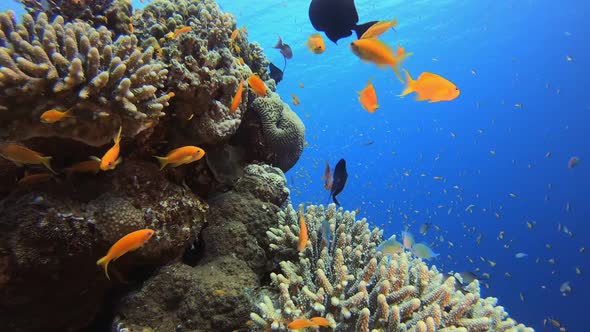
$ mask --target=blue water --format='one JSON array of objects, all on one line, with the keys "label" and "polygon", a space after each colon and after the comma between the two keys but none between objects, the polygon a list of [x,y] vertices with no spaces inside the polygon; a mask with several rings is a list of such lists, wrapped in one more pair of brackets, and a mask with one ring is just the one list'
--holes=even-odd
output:
[{"label": "blue water", "polygon": [[[589,252],[579,252],[582,247],[590,248],[589,233],[590,146],[587,133],[590,122],[590,100],[588,96],[590,59],[587,17],[590,4],[579,0],[449,1],[356,1],[361,21],[397,18],[400,26],[381,37],[392,45],[400,44],[414,54],[404,64],[414,77],[425,71],[435,72],[453,81],[462,91],[457,100],[432,104],[415,101],[412,94],[403,99],[396,96],[403,88],[392,72],[361,61],[347,48],[352,38],[341,40],[337,46],[326,39],[326,51],[320,55],[309,53],[304,43],[313,30],[307,15],[308,1],[261,0],[255,1],[219,0],[223,9],[235,14],[239,26],[247,25],[250,40],[260,42],[268,57],[282,68],[282,56],[273,47],[279,34],[293,48],[294,58],[288,62],[284,80],[278,86],[278,93],[289,103],[293,92],[301,99],[301,105],[291,107],[305,122],[308,146],[296,166],[287,173],[293,202],[329,203],[321,178],[326,159],[333,167],[340,158],[346,158],[349,176],[347,186],[338,199],[347,210],[360,209],[360,216],[385,229],[385,235],[398,234],[408,226],[418,240],[430,243],[441,255],[431,262],[446,271],[479,270],[492,275],[482,295],[497,297],[515,319],[540,331],[557,331],[556,326],[543,327],[543,319],[550,317],[558,320],[570,331],[587,331],[585,321],[580,315],[590,304],[590,286],[585,273],[590,271]],[[362,89],[371,76],[376,89],[380,107],[374,114],[367,113],[359,104],[356,92]],[[433,227],[423,237],[417,231],[424,221],[441,227],[438,231]],[[569,170],[566,163],[573,154],[582,157],[578,167]],[[558,289],[565,280],[570,282],[573,291],[563,296]],[[16,8],[16,4],[3,1],[0,9]],[[572,235],[557,230],[559,224],[567,226]],[[516,252],[529,253],[527,258],[515,259]],[[532,230],[527,227],[527,221],[536,223]],[[504,240],[497,240],[501,231],[505,232]],[[472,214],[464,211],[473,203]],[[475,239],[481,235],[481,242],[478,246]]]}]

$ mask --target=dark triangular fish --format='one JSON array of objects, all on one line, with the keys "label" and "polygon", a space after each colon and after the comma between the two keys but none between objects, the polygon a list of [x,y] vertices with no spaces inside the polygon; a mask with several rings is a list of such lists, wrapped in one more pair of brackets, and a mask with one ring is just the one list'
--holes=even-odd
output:
[{"label": "dark triangular fish", "polygon": [[269,63],[270,77],[278,84],[283,78],[283,71],[272,63]]},{"label": "dark triangular fish", "polygon": [[335,204],[340,205],[340,204],[336,198],[337,195],[342,192],[346,183],[348,175],[346,169],[346,162],[344,159],[340,159],[336,165],[334,169],[333,178],[333,182],[331,192],[330,194]]},{"label": "dark triangular fish", "polygon": [[359,19],[357,11],[353,0],[312,0],[309,9],[309,18],[314,28],[318,31],[324,31],[328,38],[335,43],[340,39],[351,35],[353,29],[356,33],[358,38],[370,27],[377,21],[356,25]]},{"label": "dark triangular fish", "polygon": [[279,37],[277,44],[272,48],[279,49],[281,54],[287,59],[291,59],[293,56],[292,50],[290,46],[287,44],[282,42],[282,40],[280,36]]}]

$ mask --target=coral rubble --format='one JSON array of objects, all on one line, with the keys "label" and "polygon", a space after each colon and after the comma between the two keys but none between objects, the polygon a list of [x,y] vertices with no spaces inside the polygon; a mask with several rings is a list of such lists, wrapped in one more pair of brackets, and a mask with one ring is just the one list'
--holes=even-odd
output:
[{"label": "coral rubble", "polygon": [[[337,331],[534,331],[510,319],[502,306],[498,306],[495,298],[481,298],[477,281],[469,285],[465,293],[455,289],[455,277],[446,277],[433,266],[429,268],[420,258],[413,258],[405,253],[386,258],[376,248],[382,240],[382,231],[376,228],[370,231],[366,220],[355,221],[355,213],[338,209],[331,203],[325,210],[323,206],[308,206],[305,215],[309,232],[309,241],[306,247],[296,258],[283,260],[280,264],[282,273],[271,273],[271,279],[276,293],[260,292],[257,313],[251,313],[251,317],[260,329],[286,330],[287,323],[299,318],[318,316],[326,317]],[[271,242],[270,247],[276,252],[294,250],[297,246],[299,230],[297,214],[290,205],[286,210],[279,213],[279,226],[270,229],[267,233]]]}]

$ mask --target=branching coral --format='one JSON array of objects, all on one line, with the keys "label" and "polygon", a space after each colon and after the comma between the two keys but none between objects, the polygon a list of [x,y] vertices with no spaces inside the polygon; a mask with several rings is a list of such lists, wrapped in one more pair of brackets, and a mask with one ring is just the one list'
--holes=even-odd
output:
[{"label": "branching coral", "polygon": [[[405,253],[386,258],[375,248],[382,240],[382,232],[377,228],[370,231],[366,219],[355,221],[355,214],[335,207],[332,203],[326,210],[323,206],[308,206],[305,216],[309,234],[309,241],[305,249],[294,260],[284,260],[279,264],[283,273],[271,274],[272,284],[277,291],[275,295],[263,295],[258,305],[259,313],[251,313],[251,319],[262,329],[285,330],[288,323],[297,318],[319,316],[326,317],[335,329],[341,331],[499,331],[531,331],[533,330],[513,321],[494,298],[481,299],[477,281],[469,285],[465,294],[455,288],[455,277],[446,278],[434,266],[429,267],[418,258],[412,258]],[[271,249],[279,253],[297,248],[299,229],[297,214],[290,205],[284,212],[279,212],[279,227],[270,229],[267,233],[271,242]]]},{"label": "branching coral", "polygon": [[[57,16],[51,23],[43,12],[35,20],[28,14],[23,16],[22,23],[17,24],[10,12],[0,13],[0,107],[0,116],[2,133],[12,139],[22,140],[34,137],[56,136],[77,140],[90,145],[99,146],[111,141],[114,133],[119,126],[123,126],[125,135],[131,136],[156,125],[171,96],[163,93],[163,83],[168,72],[161,63],[152,60],[153,48],[142,50],[137,46],[137,38],[133,36],[121,36],[115,41],[111,41],[111,32],[104,27],[96,29],[85,23],[78,22],[64,24],[63,17]],[[39,115],[50,109],[70,110],[73,116],[56,124],[48,125],[40,122]]]},{"label": "branching coral", "polygon": [[16,0],[23,4],[28,13],[35,17],[42,12],[46,14],[50,20],[60,15],[67,21],[72,21],[79,19],[87,22],[91,22],[94,27],[104,25],[110,30],[120,34],[129,34],[131,31],[131,2],[126,0]]}]

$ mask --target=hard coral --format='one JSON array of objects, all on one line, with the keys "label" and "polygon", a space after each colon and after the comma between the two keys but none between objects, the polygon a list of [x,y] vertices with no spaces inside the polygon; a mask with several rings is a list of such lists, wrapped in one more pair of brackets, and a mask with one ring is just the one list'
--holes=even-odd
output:
[{"label": "hard coral", "polygon": [[[412,258],[405,253],[385,258],[376,248],[382,240],[382,232],[377,227],[370,232],[366,219],[355,221],[355,213],[336,209],[335,204],[330,204],[325,210],[323,206],[308,206],[305,216],[309,234],[309,241],[305,249],[295,258],[280,262],[282,273],[272,273],[271,278],[275,293],[261,294],[258,306],[260,314],[252,312],[251,317],[260,329],[286,330],[289,322],[304,317],[322,316],[327,318],[334,329],[341,331],[422,331],[426,332],[443,331],[534,331],[511,319],[494,298],[481,299],[477,280],[469,285],[465,294],[455,288],[455,277],[446,278],[433,266],[429,267],[418,258]],[[279,227],[271,228],[267,233],[271,242],[271,248],[277,252],[294,251],[297,246],[299,230],[297,214],[290,205],[285,211],[279,213]],[[327,236],[326,226],[321,225],[327,220],[331,237]]]},{"label": "hard coral", "polygon": [[109,173],[101,174],[98,182],[94,177],[79,176],[75,185],[67,183],[40,184],[32,188],[17,189],[0,202],[0,293],[0,325],[6,331],[57,330],[61,331],[82,329],[94,319],[111,285],[95,262],[107,252],[110,246],[127,233],[143,228],[156,229],[156,235],[139,250],[125,255],[109,266],[112,281],[133,281],[139,271],[145,272],[142,267],[153,269],[181,256],[187,246],[203,226],[206,204],[182,187],[169,183],[152,163],[127,161]]},{"label": "hard coral", "polygon": [[266,98],[256,98],[251,104],[243,125],[238,134],[238,136],[243,145],[248,147],[247,154],[249,159],[268,162],[286,172],[297,162],[303,150],[304,144],[305,126],[299,117],[281,100],[277,94],[272,93],[270,97]]},{"label": "hard coral", "polygon": [[91,23],[93,27],[106,26],[109,30],[114,31],[117,35],[131,33],[131,29],[130,25],[131,21],[131,2],[127,0],[16,0],[22,3],[29,14],[34,17],[41,13],[45,13],[51,20],[58,16],[62,16],[64,20],[70,22],[78,19]]},{"label": "hard coral", "polygon": [[[56,136],[80,141],[92,146],[99,146],[111,141],[119,126],[123,126],[125,136],[131,136],[156,125],[171,96],[162,92],[164,80],[168,73],[162,63],[153,60],[153,47],[142,51],[137,46],[137,38],[133,36],[121,36],[113,43],[110,31],[104,26],[96,29],[83,22],[67,23],[59,15],[50,23],[45,13],[40,13],[36,19],[26,13],[18,25],[12,13],[0,13],[0,110],[2,139],[24,140],[29,138]],[[55,124],[40,123],[39,116],[48,109],[70,110],[73,116]]]}]

